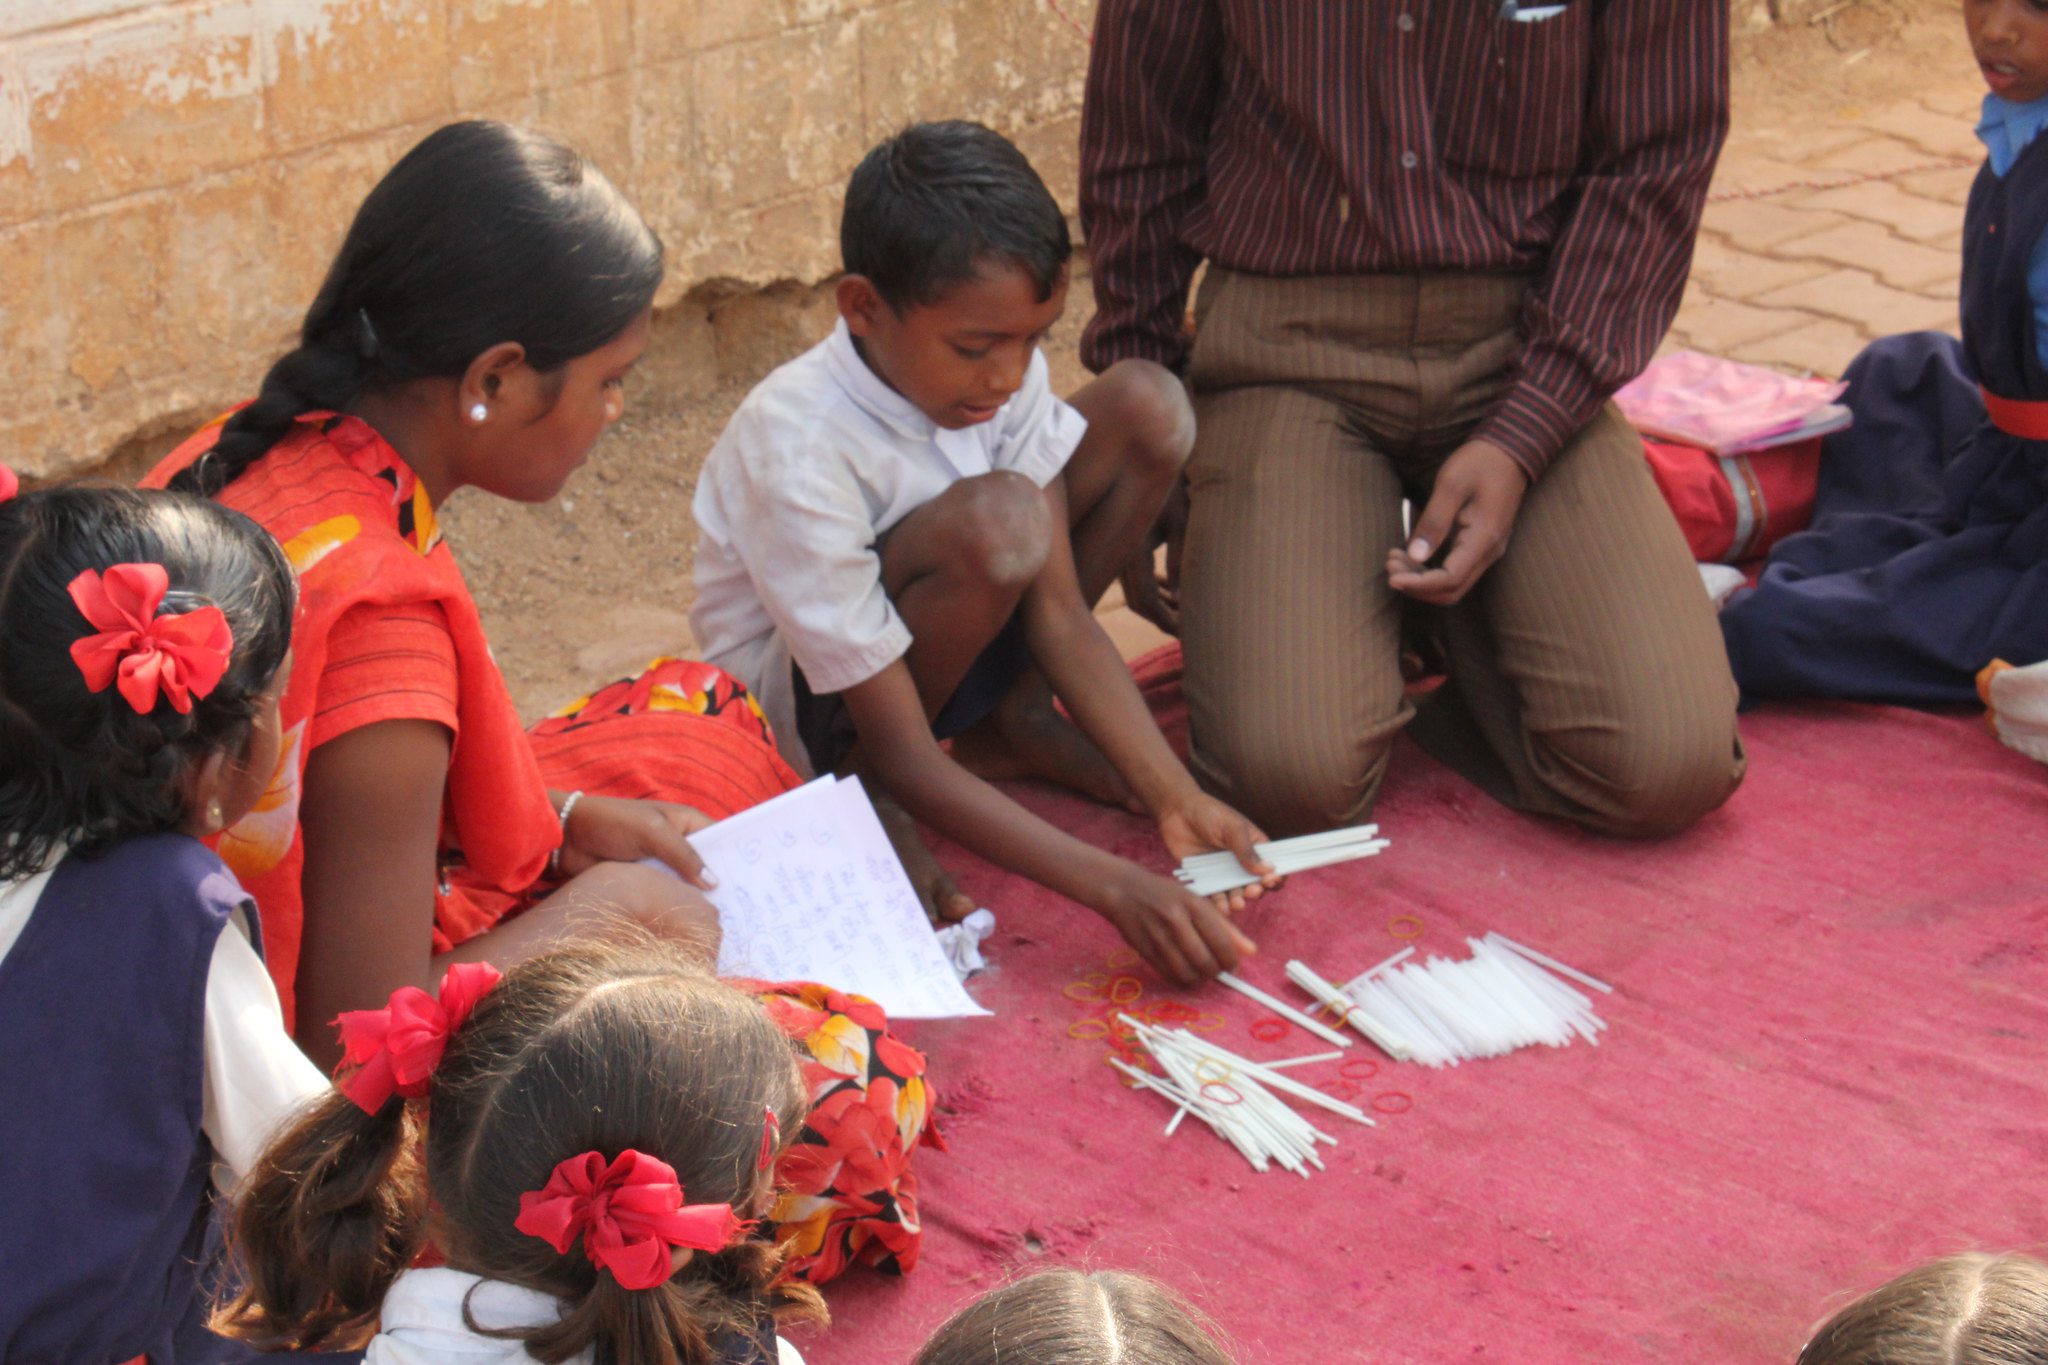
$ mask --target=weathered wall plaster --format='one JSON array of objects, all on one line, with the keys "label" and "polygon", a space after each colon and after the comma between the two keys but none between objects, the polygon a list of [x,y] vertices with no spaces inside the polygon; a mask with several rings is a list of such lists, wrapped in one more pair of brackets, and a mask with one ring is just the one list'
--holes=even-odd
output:
[{"label": "weathered wall plaster", "polygon": [[428,130],[456,116],[483,115],[535,123],[580,145],[642,206],[671,250],[664,305],[708,284],[738,289],[823,279],[835,268],[837,196],[859,153],[890,128],[916,117],[979,117],[1016,138],[1070,204],[1086,45],[1058,10],[1087,23],[1095,0],[883,0],[0,0],[0,460],[34,477],[90,468],[128,440],[191,424],[247,393],[290,336],[357,201],[386,166]]}]

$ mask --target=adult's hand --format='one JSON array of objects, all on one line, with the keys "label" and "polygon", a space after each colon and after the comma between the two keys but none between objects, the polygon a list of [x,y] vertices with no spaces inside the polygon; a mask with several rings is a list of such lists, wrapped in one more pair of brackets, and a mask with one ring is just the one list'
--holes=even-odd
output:
[{"label": "adult's hand", "polygon": [[686,837],[715,823],[701,811],[678,803],[586,796],[578,800],[567,821],[559,870],[570,877],[602,862],[634,862],[648,858],[658,859],[688,883],[707,890],[717,884]]},{"label": "adult's hand", "polygon": [[[1504,552],[1529,481],[1518,463],[1501,448],[1485,440],[1473,440],[1460,447],[1442,464],[1429,500],[1416,523],[1408,546],[1390,550],[1387,563],[1390,586],[1397,591],[1433,605],[1446,606],[1461,600]],[[1442,560],[1433,566],[1428,562],[1441,551]]]}]

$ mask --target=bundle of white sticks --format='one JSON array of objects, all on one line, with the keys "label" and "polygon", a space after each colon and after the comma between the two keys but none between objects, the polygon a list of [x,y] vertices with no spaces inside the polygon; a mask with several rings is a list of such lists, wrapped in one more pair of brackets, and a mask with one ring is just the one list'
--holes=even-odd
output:
[{"label": "bundle of white sticks", "polygon": [[1611,994],[1612,986],[1495,932],[1466,941],[1473,954],[1461,962],[1433,956],[1413,963],[1414,948],[1407,948],[1356,977],[1339,989],[1297,960],[1287,963],[1288,978],[1395,1060],[1440,1067],[1540,1044],[1560,1048],[1581,1037],[1596,1047],[1606,1024],[1594,1011],[1592,999],[1568,982]]},{"label": "bundle of white sticks", "polygon": [[[1373,824],[1257,844],[1253,852],[1282,876],[1376,855],[1389,846],[1390,841],[1378,837],[1378,826]],[[1233,853],[1224,851],[1191,856],[1183,861],[1174,875],[1198,894],[1208,896],[1260,882],[1261,875],[1246,870]]]},{"label": "bundle of white sticks", "polygon": [[1256,1064],[1183,1029],[1162,1029],[1119,1014],[1165,1073],[1156,1076],[1115,1058],[1109,1060],[1138,1087],[1155,1092],[1178,1106],[1164,1131],[1170,1136],[1190,1113],[1231,1144],[1261,1173],[1276,1165],[1306,1177],[1312,1168],[1325,1169],[1316,1151],[1317,1144],[1335,1145],[1336,1139],[1316,1127],[1273,1095],[1276,1090],[1368,1127],[1376,1124],[1366,1113],[1282,1074],[1283,1068],[1332,1059],[1342,1054],[1327,1053]]}]

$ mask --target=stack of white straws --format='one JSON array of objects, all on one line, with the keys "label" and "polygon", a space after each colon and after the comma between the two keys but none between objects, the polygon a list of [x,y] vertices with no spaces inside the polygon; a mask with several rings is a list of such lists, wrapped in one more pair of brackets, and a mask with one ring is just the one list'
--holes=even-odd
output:
[{"label": "stack of white straws", "polygon": [[1436,957],[1403,964],[1415,951],[1409,947],[1337,990],[1297,963],[1290,964],[1289,976],[1398,1061],[1413,1060],[1435,1068],[1540,1044],[1562,1048],[1579,1036],[1596,1046],[1605,1022],[1594,1012],[1591,998],[1567,983],[1566,978],[1606,994],[1613,990],[1609,985],[1494,932],[1481,939],[1466,939],[1473,956],[1461,962]]},{"label": "stack of white straws", "polygon": [[1254,1063],[1182,1029],[1160,1029],[1120,1014],[1166,1074],[1158,1077],[1111,1057],[1112,1063],[1140,1087],[1156,1092],[1179,1106],[1165,1130],[1169,1137],[1190,1112],[1232,1145],[1261,1173],[1276,1165],[1307,1178],[1310,1167],[1325,1169],[1315,1147],[1336,1142],[1274,1096],[1276,1089],[1367,1127],[1376,1122],[1362,1111],[1280,1074],[1283,1067],[1330,1059],[1341,1054],[1328,1053],[1262,1064]]},{"label": "stack of white straws", "polygon": [[[1379,827],[1374,824],[1258,844],[1253,851],[1281,876],[1375,855],[1388,847],[1390,841],[1377,837]],[[1262,878],[1246,870],[1233,853],[1225,851],[1192,856],[1184,860],[1175,875],[1199,895],[1208,896],[1256,883]]]}]

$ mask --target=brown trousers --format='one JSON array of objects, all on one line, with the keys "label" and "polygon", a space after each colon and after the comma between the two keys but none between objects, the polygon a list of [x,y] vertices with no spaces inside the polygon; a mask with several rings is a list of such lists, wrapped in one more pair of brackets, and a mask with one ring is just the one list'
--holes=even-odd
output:
[{"label": "brown trousers", "polygon": [[1435,611],[1452,678],[1415,712],[1399,674],[1403,599],[1387,586],[1386,552],[1404,540],[1403,500],[1426,503],[1437,469],[1487,415],[1508,385],[1528,279],[1498,276],[1269,278],[1211,269],[1197,298],[1198,334],[1190,372],[1200,432],[1188,470],[1191,510],[1182,569],[1182,625],[1195,773],[1276,836],[1357,822],[1372,808],[1396,733],[1411,720],[1423,746],[1505,803],[1619,835],[1649,835],[1680,830],[1725,801],[1743,776],[1734,687],[1717,621],[1678,529],[1650,479],[1637,435],[1609,405],[1561,453],[1525,497],[1506,553],[1459,604]]}]

